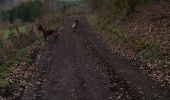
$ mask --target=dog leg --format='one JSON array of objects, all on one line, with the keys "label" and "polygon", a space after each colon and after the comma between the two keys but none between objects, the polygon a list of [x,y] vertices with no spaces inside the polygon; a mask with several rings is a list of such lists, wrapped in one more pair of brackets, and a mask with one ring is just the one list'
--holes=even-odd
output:
[{"label": "dog leg", "polygon": [[59,42],[57,41],[59,41],[58,35],[54,35],[53,38],[54,36],[55,41]]},{"label": "dog leg", "polygon": [[59,41],[59,37],[57,35],[56,39],[57,37],[57,44]]},{"label": "dog leg", "polygon": [[47,41],[47,37],[45,36],[44,35],[45,43]]}]

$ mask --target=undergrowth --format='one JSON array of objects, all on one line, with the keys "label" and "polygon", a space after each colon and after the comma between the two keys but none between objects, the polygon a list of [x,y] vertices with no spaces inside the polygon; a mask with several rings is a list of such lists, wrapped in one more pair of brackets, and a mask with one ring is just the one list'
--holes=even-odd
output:
[{"label": "undergrowth", "polygon": [[[8,81],[5,80],[5,76],[11,71],[11,66],[16,63],[16,62],[21,60],[26,54],[27,52],[27,48],[23,48],[25,49],[22,49],[18,51],[14,54],[10,55],[5,59],[3,61],[0,66],[0,87],[4,87],[8,85]],[[31,61],[30,62],[31,64]]]},{"label": "undergrowth", "polygon": [[148,43],[143,39],[137,38],[133,38],[126,36],[125,35],[121,33],[121,29],[119,25],[116,22],[116,24],[113,22],[108,22],[109,18],[101,18],[95,16],[95,15],[89,14],[91,15],[87,15],[88,20],[91,25],[97,29],[97,31],[102,32],[107,32],[105,33],[110,34],[112,40],[125,46],[128,48],[132,48],[134,51],[136,55],[136,57],[140,59],[145,62],[155,62],[153,61],[158,60],[160,64],[158,65],[163,66],[165,65],[165,63],[164,58],[162,58],[161,47],[160,45],[152,42],[153,43]]}]

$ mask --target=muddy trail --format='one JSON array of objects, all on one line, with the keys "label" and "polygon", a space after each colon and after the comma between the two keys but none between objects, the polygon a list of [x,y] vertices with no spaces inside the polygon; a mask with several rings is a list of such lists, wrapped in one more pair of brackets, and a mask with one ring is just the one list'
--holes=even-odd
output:
[{"label": "muddy trail", "polygon": [[[91,30],[85,17],[81,16],[76,17],[71,17],[65,21],[63,33],[59,37],[59,43],[55,42],[53,39],[49,39],[47,43],[45,43],[44,47],[41,52],[37,59],[36,63],[40,66],[39,70],[33,76],[29,85],[25,90],[21,100],[169,100],[169,92],[163,87],[159,84],[155,82],[150,79],[140,71],[132,61],[127,61],[126,59],[122,58],[115,54],[112,54],[103,43],[99,40],[95,38],[95,35],[92,30]],[[80,24],[77,32],[73,32],[71,26],[75,18],[80,19]]]}]

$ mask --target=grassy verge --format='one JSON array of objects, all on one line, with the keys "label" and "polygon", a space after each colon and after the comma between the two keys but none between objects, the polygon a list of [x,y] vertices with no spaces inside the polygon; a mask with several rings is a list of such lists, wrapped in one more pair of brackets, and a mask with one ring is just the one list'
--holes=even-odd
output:
[{"label": "grassy verge", "polygon": [[55,27],[59,27],[63,25],[64,24],[64,20],[61,20],[54,25]]},{"label": "grassy verge", "polygon": [[162,66],[166,66],[166,59],[161,51],[162,50],[160,45],[152,42],[146,42],[146,39],[139,38],[137,37],[133,37],[125,36],[121,31],[121,27],[115,23],[113,22],[109,22],[110,19],[108,18],[97,18],[96,16],[92,15],[87,15],[88,20],[89,22],[95,29],[96,30],[100,32],[104,32],[108,34],[109,34],[110,38],[111,39],[117,43],[121,44],[126,47],[133,49],[136,55],[135,56],[141,60],[147,63],[155,63],[155,61],[160,62],[157,64],[161,67]]},{"label": "grassy verge", "polygon": [[27,52],[27,48],[23,48],[25,49],[22,49],[16,52],[16,53],[9,56],[4,60],[0,66],[0,87],[4,87],[8,85],[8,81],[5,80],[5,76],[12,70],[10,70],[12,65],[16,63],[16,62],[20,60],[25,56]]}]

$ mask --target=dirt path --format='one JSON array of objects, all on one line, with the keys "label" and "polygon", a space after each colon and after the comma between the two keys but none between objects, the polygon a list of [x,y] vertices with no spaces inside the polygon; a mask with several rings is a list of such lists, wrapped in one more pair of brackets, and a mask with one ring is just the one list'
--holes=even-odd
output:
[{"label": "dirt path", "polygon": [[165,91],[163,87],[161,87],[157,84],[148,78],[137,69],[132,63],[125,60],[119,57],[114,54],[111,54],[109,50],[103,48],[106,48],[100,41],[96,39],[94,35],[90,29],[86,20],[84,17],[80,16],[79,19],[81,23],[79,29],[77,33],[72,33],[71,25],[75,17],[69,18],[66,22],[64,26],[64,33],[60,36],[59,43],[55,43],[54,40],[49,40],[45,45],[45,46],[37,60],[37,62],[40,66],[40,71],[35,74],[31,81],[30,85],[26,89],[23,95],[22,100],[81,100],[143,100],[141,99],[148,100],[168,100],[168,91]]}]

